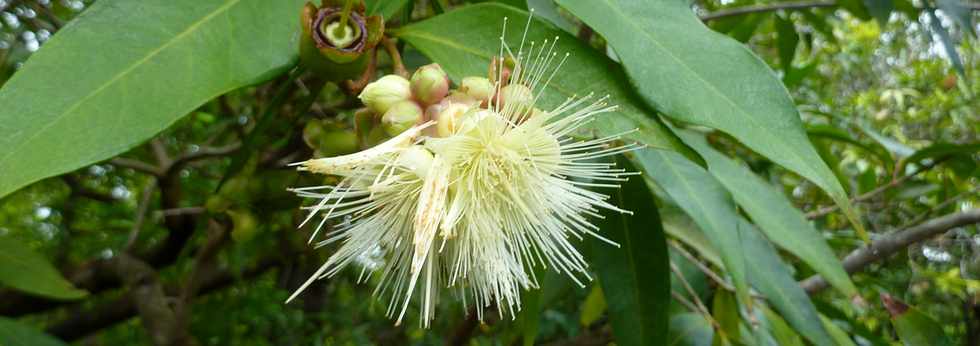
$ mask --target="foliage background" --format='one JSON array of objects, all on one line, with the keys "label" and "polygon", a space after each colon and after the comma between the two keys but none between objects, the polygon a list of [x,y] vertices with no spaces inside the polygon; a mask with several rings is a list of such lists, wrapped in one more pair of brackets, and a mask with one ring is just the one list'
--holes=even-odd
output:
[{"label": "foliage background", "polygon": [[[493,317],[481,324],[454,299],[446,299],[431,330],[420,329],[413,321],[394,327],[368,285],[358,285],[353,270],[320,283],[291,305],[281,303],[332,251],[307,247],[308,228],[297,230],[299,201],[284,188],[315,184],[315,178],[285,169],[284,164],[313,156],[331,156],[355,150],[351,122],[357,103],[342,83],[321,85],[309,74],[294,76],[296,17],[302,2],[222,1],[0,0],[0,157],[0,316],[0,345],[79,344],[519,344],[808,344],[980,343],[980,241],[977,234],[980,174],[979,49],[976,44],[976,3],[913,1],[768,2],[764,1],[501,1],[503,5],[450,1],[368,1],[368,10],[386,15],[389,31],[409,68],[437,61],[455,78],[486,68],[466,52],[495,49],[502,16],[521,24],[529,6],[543,19],[531,28],[538,36],[562,35],[562,48],[573,53],[549,98],[559,99],[562,88],[594,89],[620,99],[624,110],[595,126],[596,133],[641,127],[633,138],[652,147],[621,160],[645,172],[615,196],[638,216],[606,220],[602,230],[625,246],[619,249],[583,241],[599,278],[583,289],[556,275],[546,274],[542,290],[526,293],[525,310],[515,321]],[[822,165],[842,187],[876,245],[896,244],[834,279],[831,290],[807,277],[842,273],[839,258],[865,247],[861,234],[833,198],[833,184],[800,176],[819,176]],[[162,52],[121,84],[93,97],[87,83],[96,75],[124,71],[111,59],[158,48]],[[697,84],[677,66],[720,70],[705,82],[732,86],[707,97],[684,87]],[[55,126],[25,147],[22,133],[47,126],[46,109],[60,110],[76,122]],[[793,145],[818,154],[796,166],[784,154]],[[188,39],[146,48],[158,37],[196,37],[198,27],[216,41]],[[202,12],[223,20],[192,26],[184,20]],[[394,60],[380,48],[380,73],[391,73]],[[64,27],[76,35],[47,44]],[[719,108],[723,117],[706,121],[699,117]],[[904,310],[882,297],[899,299],[915,308]],[[86,101],[64,111],[57,106],[73,100]],[[805,131],[804,142],[791,139],[793,131]],[[467,45],[455,50],[446,40]],[[220,61],[248,62],[230,67]],[[639,23],[623,32],[622,23]]]}]

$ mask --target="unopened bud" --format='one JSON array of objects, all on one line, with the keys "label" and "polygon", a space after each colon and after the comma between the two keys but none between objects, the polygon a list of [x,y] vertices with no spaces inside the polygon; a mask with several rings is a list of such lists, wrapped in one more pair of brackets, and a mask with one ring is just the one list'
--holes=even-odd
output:
[{"label": "unopened bud", "polygon": [[368,84],[358,96],[362,103],[373,111],[378,114],[383,114],[387,112],[392,105],[402,101],[409,100],[411,96],[410,84],[408,80],[398,75],[387,75],[374,82]]},{"label": "unopened bud", "polygon": [[390,136],[395,136],[415,125],[421,119],[423,112],[419,105],[412,101],[408,100],[394,103],[382,117],[382,126],[386,134]]},{"label": "unopened bud", "polygon": [[473,107],[466,104],[458,103],[449,103],[442,108],[434,118],[437,122],[436,126],[437,133],[439,137],[446,137],[450,136],[456,132],[459,119],[468,111]]},{"label": "unopened bud", "polygon": [[446,96],[449,90],[449,80],[447,75],[438,64],[433,63],[418,68],[411,78],[410,87],[415,99],[424,106],[430,105],[438,102]]},{"label": "unopened bud", "polygon": [[482,102],[488,102],[494,91],[493,83],[489,79],[481,77],[471,77],[473,76],[463,78],[460,84],[459,90],[473,98]]},{"label": "unopened bud", "polygon": [[421,178],[424,178],[428,172],[428,169],[432,162],[434,157],[433,154],[423,147],[418,145],[414,145],[401,152],[396,162],[396,164],[405,168],[413,172]]},{"label": "unopened bud", "polygon": [[496,102],[498,107],[506,113],[505,116],[510,116],[517,119],[526,118],[528,114],[533,108],[534,97],[530,89],[524,85],[518,84],[511,84],[502,88],[499,93]]}]

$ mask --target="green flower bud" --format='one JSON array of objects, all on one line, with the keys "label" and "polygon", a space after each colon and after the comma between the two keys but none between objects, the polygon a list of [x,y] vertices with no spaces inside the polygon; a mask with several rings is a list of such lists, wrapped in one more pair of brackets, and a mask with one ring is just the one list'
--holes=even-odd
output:
[{"label": "green flower bud", "polygon": [[448,93],[450,84],[448,76],[438,64],[433,63],[418,68],[411,78],[410,87],[415,98],[421,105],[426,106],[436,103],[443,99]]},{"label": "green flower bud", "polygon": [[493,83],[489,79],[481,77],[471,77],[473,76],[463,78],[460,85],[459,90],[477,100],[484,102],[489,101],[494,91]]},{"label": "green flower bud", "polygon": [[381,119],[382,127],[387,135],[391,136],[395,136],[410,128],[420,121],[423,114],[422,110],[415,101],[406,100],[394,104],[384,114]]},{"label": "green flower bud", "polygon": [[378,80],[367,85],[362,92],[358,96],[362,103],[377,114],[385,114],[392,105],[399,102],[409,100],[411,96],[410,82],[401,76],[395,75],[386,75]]},{"label": "green flower bud", "polygon": [[233,224],[233,228],[231,234],[232,239],[237,242],[241,242],[249,240],[255,236],[258,223],[255,217],[248,210],[230,210],[226,212],[230,217]]},{"label": "green flower bud", "polygon": [[302,32],[300,46],[300,55],[302,64],[330,80],[337,81],[356,78],[365,70],[368,56],[364,53],[374,48],[381,39],[384,29],[383,19],[379,16],[366,16],[363,1],[357,1],[347,14],[346,20],[344,20],[344,1],[329,1],[324,1],[319,8],[307,2],[301,13],[301,22]]}]

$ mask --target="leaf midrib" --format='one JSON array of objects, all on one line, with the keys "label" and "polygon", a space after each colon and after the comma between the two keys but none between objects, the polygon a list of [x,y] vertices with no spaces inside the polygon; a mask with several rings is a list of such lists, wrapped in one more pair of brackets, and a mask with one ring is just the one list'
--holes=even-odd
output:
[{"label": "leaf midrib", "polygon": [[[685,63],[665,47],[638,24],[624,13],[618,6],[614,6],[609,0],[601,0],[607,7],[618,14],[623,20],[627,24],[646,37],[662,51],[678,64],[688,71],[717,95],[720,95],[723,100],[733,106],[737,111],[745,116],[754,127],[765,128],[753,117],[745,110],[718,89],[711,83],[706,80],[695,70]],[[781,136],[770,136],[784,145],[790,145],[791,143],[784,141]],[[815,167],[807,163],[806,159],[801,162],[813,170],[819,171],[819,167]],[[713,114],[707,113],[713,123],[717,121]],[[796,157],[797,161],[801,158]]]},{"label": "leaf midrib", "polygon": [[165,42],[123,70],[82,98],[70,107],[33,133],[0,159],[0,168],[10,158],[29,143],[54,125],[58,124],[60,120],[71,114],[75,110],[92,98],[99,94],[104,90],[135,70],[170,46],[181,40],[199,27],[242,1],[243,0],[227,0],[227,2],[213,11],[192,24],[169,40]]}]

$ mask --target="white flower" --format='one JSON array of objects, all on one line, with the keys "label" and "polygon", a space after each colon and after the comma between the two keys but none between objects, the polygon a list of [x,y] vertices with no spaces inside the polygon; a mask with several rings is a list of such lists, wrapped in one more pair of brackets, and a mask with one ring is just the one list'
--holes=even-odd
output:
[{"label": "white flower", "polygon": [[515,55],[502,41],[500,55],[506,52],[514,62],[507,79],[503,68],[497,69],[489,104],[466,107],[437,117],[437,131],[425,130],[432,122],[413,127],[388,141],[358,154],[301,162],[301,169],[344,177],[336,186],[294,189],[301,196],[321,200],[310,208],[309,218],[322,213],[319,230],[328,219],[347,218],[321,245],[341,241],[337,251],[295,295],[317,278],[333,275],[360,256],[380,248],[384,259],[380,265],[362,267],[362,277],[373,270],[382,276],[376,293],[390,297],[388,313],[401,322],[413,297],[421,299],[420,323],[428,328],[443,287],[453,287],[462,292],[464,303],[473,302],[481,320],[484,307],[495,306],[500,314],[514,316],[520,308],[520,291],[538,287],[531,268],[541,266],[566,274],[584,288],[581,278],[590,279],[586,262],[571,242],[589,235],[616,245],[598,234],[599,230],[592,222],[602,209],[629,213],[607,202],[608,196],[592,190],[596,188],[615,188],[631,174],[601,158],[637,149],[639,145],[617,145],[620,136],[577,140],[572,134],[600,114],[615,110],[602,98],[592,101],[591,96],[571,98],[548,112],[534,107],[564,59],[555,64],[554,41],[546,42],[525,52],[523,42]]}]

